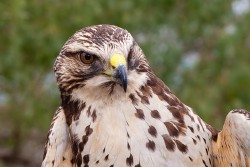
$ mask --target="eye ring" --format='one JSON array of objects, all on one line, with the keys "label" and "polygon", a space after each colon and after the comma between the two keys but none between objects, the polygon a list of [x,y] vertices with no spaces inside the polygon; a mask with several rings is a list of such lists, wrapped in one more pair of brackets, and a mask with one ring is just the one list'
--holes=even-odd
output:
[{"label": "eye ring", "polygon": [[91,54],[82,52],[82,53],[79,54],[79,58],[81,61],[82,62],[85,64],[90,64],[94,62],[95,58],[95,56]]}]

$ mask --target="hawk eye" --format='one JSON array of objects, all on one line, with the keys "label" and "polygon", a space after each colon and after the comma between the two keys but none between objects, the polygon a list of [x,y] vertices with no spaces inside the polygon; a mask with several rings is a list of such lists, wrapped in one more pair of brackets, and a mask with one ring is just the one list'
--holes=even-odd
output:
[{"label": "hawk eye", "polygon": [[95,60],[95,56],[91,54],[87,53],[83,53],[85,52],[79,54],[81,55],[79,57],[81,61],[85,64],[90,64]]}]

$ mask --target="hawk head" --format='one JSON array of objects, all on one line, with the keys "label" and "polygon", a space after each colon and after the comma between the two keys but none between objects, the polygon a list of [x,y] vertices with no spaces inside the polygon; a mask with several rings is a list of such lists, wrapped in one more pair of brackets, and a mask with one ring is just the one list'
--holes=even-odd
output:
[{"label": "hawk head", "polygon": [[78,98],[84,98],[82,94],[89,98],[92,97],[95,99],[109,97],[105,95],[120,95],[140,87],[142,85],[146,82],[146,73],[150,71],[150,68],[142,51],[128,31],[113,25],[97,25],[82,29],[69,38],[65,44],[56,60],[54,67],[58,85],[62,95],[74,94]]}]

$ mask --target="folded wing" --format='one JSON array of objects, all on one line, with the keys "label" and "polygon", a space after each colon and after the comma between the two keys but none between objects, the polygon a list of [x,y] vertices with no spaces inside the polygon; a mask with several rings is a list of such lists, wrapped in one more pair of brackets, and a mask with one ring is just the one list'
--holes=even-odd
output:
[{"label": "folded wing", "polygon": [[218,135],[213,144],[214,165],[215,167],[226,166],[241,167],[246,166],[250,166],[250,112],[247,111],[242,109],[235,109],[237,110],[232,110],[227,116],[222,130]]}]

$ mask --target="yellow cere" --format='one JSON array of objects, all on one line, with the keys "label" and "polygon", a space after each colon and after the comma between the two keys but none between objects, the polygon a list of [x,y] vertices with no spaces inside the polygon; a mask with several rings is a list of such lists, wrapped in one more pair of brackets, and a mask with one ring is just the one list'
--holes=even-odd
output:
[{"label": "yellow cere", "polygon": [[122,64],[126,66],[126,61],[125,57],[121,54],[120,53],[116,53],[112,55],[110,59],[110,63],[113,67],[117,68],[115,67],[118,67],[118,65]]}]

